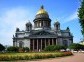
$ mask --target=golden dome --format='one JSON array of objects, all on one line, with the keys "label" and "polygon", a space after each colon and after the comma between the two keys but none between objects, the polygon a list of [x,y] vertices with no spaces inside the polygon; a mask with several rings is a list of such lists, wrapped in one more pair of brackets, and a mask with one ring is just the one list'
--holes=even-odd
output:
[{"label": "golden dome", "polygon": [[40,14],[47,14],[48,16],[47,10],[46,12],[43,6],[42,5],[40,9],[37,13],[37,15]]}]

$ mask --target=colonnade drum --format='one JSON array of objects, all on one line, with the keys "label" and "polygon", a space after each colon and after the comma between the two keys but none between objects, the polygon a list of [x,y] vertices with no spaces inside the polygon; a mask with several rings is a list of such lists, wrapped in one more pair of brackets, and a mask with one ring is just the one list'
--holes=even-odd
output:
[{"label": "colonnade drum", "polygon": [[33,38],[35,39],[30,39],[30,49],[34,51],[37,51],[42,50],[40,51],[44,50],[45,47],[49,45],[57,45],[57,39],[55,38],[38,38],[40,39]]}]

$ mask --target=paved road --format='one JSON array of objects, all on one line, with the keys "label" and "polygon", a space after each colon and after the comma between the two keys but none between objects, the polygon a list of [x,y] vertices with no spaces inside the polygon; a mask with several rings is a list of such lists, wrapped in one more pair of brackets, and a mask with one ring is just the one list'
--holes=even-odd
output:
[{"label": "paved road", "polygon": [[74,53],[74,56],[63,57],[59,58],[48,59],[44,59],[35,61],[25,61],[28,62],[84,62],[84,53]]}]

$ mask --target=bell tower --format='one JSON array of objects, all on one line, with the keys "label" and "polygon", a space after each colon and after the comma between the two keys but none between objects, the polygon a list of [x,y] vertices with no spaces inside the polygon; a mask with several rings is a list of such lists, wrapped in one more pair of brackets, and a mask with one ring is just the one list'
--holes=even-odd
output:
[{"label": "bell tower", "polygon": [[29,23],[26,23],[26,31],[31,31],[32,30],[32,26],[31,22],[27,22]]},{"label": "bell tower", "polygon": [[56,31],[60,30],[60,24],[57,20],[54,24],[54,27]]}]

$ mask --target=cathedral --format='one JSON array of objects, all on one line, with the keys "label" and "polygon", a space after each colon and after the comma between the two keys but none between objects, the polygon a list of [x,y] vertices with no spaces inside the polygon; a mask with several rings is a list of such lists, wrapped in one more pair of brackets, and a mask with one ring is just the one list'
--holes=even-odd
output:
[{"label": "cathedral", "polygon": [[41,7],[37,13],[34,20],[33,19],[34,25],[34,26],[33,28],[31,22],[27,22],[25,25],[25,30],[21,30],[18,28],[16,28],[15,36],[14,34],[13,37],[13,46],[18,47],[22,47],[20,48],[25,47],[29,47],[30,50],[35,51],[43,50],[46,46],[51,45],[58,45],[69,46],[72,42],[73,44],[73,36],[70,31],[69,27],[68,26],[65,30],[61,30],[60,25],[60,24],[57,20],[54,24],[54,28],[51,27],[51,21],[52,21],[49,16],[48,12],[45,10],[43,6],[41,6]]}]

